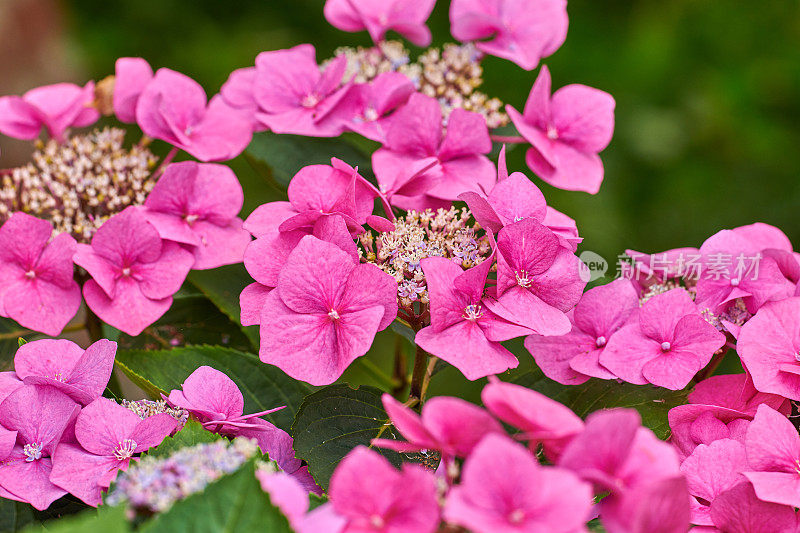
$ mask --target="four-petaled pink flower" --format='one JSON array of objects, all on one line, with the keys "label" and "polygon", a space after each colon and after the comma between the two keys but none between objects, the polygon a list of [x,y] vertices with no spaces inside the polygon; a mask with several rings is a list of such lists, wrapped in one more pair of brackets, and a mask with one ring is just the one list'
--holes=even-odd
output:
[{"label": "four-petaled pink flower", "polygon": [[66,130],[72,127],[84,127],[95,123],[99,117],[99,112],[93,107],[94,97],[94,82],[89,82],[83,87],[68,83],[62,83],[35,88],[21,96],[8,96],[0,97],[0,133],[22,140],[32,140],[38,137],[42,128],[46,128],[50,136],[59,142],[63,142]]},{"label": "four-petaled pink flower", "polygon": [[63,442],[57,446],[53,455],[53,468],[50,478],[51,482],[79,498],[89,505],[98,506],[101,502],[101,493],[108,488],[120,469],[125,471],[134,455],[144,452],[160,443],[177,428],[177,420],[168,414],[162,413],[142,419],[132,411],[107,398],[99,397],[81,410],[75,423],[74,433],[77,444]]},{"label": "four-petaled pink flower", "polygon": [[383,41],[387,31],[393,30],[402,35],[415,45],[423,47],[429,45],[432,39],[430,30],[425,24],[432,11],[436,0],[327,0],[324,9],[325,18],[335,27],[346,32],[356,32],[366,30],[375,43]]},{"label": "four-petaled pink flower", "polygon": [[101,396],[107,385],[114,367],[116,343],[102,338],[89,346],[85,351],[73,342],[63,339],[43,339],[26,343],[19,347],[14,358],[14,366],[17,377],[27,384],[49,385],[58,389],[82,405],[86,405]]},{"label": "four-petaled pink flower", "polygon": [[50,222],[17,211],[0,228],[0,315],[14,319],[24,327],[43,332],[49,335],[58,335],[80,307],[80,288],[74,279],[73,256],[76,249],[76,242],[69,234],[60,234],[51,240],[53,228]]},{"label": "four-petaled pink flower", "polygon": [[506,106],[509,116],[519,132],[532,146],[526,153],[526,163],[540,178],[557,188],[597,193],[603,179],[603,165],[598,153],[606,148],[613,134],[615,101],[610,95],[597,89],[578,84],[568,85],[558,90],[551,96],[551,80],[549,70],[544,66],[531,90],[522,115],[511,106]]},{"label": "four-petaled pink flower", "polygon": [[187,152],[201,161],[212,161],[229,160],[239,155],[251,141],[252,135],[251,124],[234,111],[219,97],[215,97],[208,103],[205,91],[198,83],[185,75],[166,68],[158,70],[139,96],[136,106],[136,119],[143,132],[149,136],[163,140]]},{"label": "four-petaled pink flower", "polygon": [[476,533],[516,533],[536,532],[571,533],[582,530],[591,513],[593,495],[591,485],[579,479],[574,473],[562,468],[551,466],[541,466],[530,452],[520,445],[503,436],[493,434],[484,437],[464,463],[460,484],[452,488],[448,493],[443,516],[448,522],[462,526]]},{"label": "four-petaled pink flower", "polygon": [[679,288],[652,297],[639,309],[638,320],[619,329],[612,337],[599,359],[600,364],[621,379],[636,384],[650,383],[675,390],[685,387],[699,370],[707,365],[716,351],[725,345],[725,336],[703,318],[686,290]]},{"label": "four-petaled pink flower", "polygon": [[147,61],[142,58],[130,57],[118,58],[115,65],[115,80],[113,98],[114,113],[119,120],[126,123],[136,123],[136,110],[140,95],[154,76],[152,68]]},{"label": "four-petaled pink flower", "polygon": [[466,271],[452,261],[441,257],[431,257],[420,260],[429,292],[431,323],[416,334],[415,341],[418,346],[458,368],[468,380],[474,380],[517,367],[518,361],[512,353],[501,345],[501,341],[533,333],[530,329],[504,320],[490,310],[487,299],[483,295],[486,278],[493,261],[493,257],[487,258],[480,264]]},{"label": "four-petaled pink flower", "polygon": [[71,425],[81,408],[62,392],[52,387],[37,385],[25,385],[12,392],[0,405],[0,423],[5,429],[17,432],[16,443],[11,451],[4,457],[0,457],[0,487],[10,494],[4,496],[29,503],[38,510],[47,509],[51,503],[68,492],[51,483],[50,478],[53,467],[53,454],[67,427]]},{"label": "four-petaled pink flower", "polygon": [[341,533],[433,533],[439,525],[440,516],[435,479],[431,472],[418,465],[404,464],[401,471],[397,471],[383,456],[360,445],[353,450],[340,462],[331,478],[329,495],[334,511],[346,521]]},{"label": "four-petaled pink flower", "polygon": [[485,53],[510,60],[526,70],[535,69],[541,59],[554,53],[565,41],[568,27],[567,4],[566,0],[452,0],[450,7],[451,31],[454,37],[462,42],[492,38],[489,40],[476,43],[477,48]]},{"label": "four-petaled pink flower", "polygon": [[137,335],[164,314],[171,306],[173,294],[178,291],[194,262],[193,254],[176,243],[162,240],[154,226],[147,221],[142,213],[134,207],[130,207],[110,218],[98,229],[89,245],[80,244],[74,258],[75,263],[83,267],[93,277],[84,284],[83,293],[87,304],[93,312],[105,322],[131,335]]},{"label": "four-petaled pink flower", "polygon": [[367,353],[377,332],[387,328],[397,315],[397,285],[393,278],[372,264],[360,264],[350,255],[335,245],[306,235],[289,255],[278,277],[277,288],[266,297],[261,317],[261,344],[259,353],[262,361],[277,366],[292,377],[316,385],[326,385],[334,382],[354,360]]},{"label": "four-petaled pink flower", "polygon": [[612,379],[616,376],[599,363],[600,357],[612,336],[635,315],[638,310],[639,301],[637,293],[632,283],[625,279],[618,279],[610,283],[593,288],[586,292],[569,315],[572,327],[571,332],[561,336],[550,336],[532,335],[525,339],[525,347],[531,353],[539,367],[547,377],[566,385],[573,385],[582,383],[593,377],[604,379]]},{"label": "four-petaled pink flower", "polygon": [[[464,192],[478,192],[492,189],[496,180],[495,167],[485,154],[491,150],[491,142],[485,120],[478,113],[457,109],[449,115],[446,131],[443,133],[441,106],[434,98],[418,93],[413,93],[405,105],[394,113],[389,123],[384,146],[372,154],[372,164],[382,191],[389,197],[392,204],[405,209],[445,206]],[[410,169],[427,162],[435,157],[436,165],[415,179],[425,184],[413,188],[409,183]]]},{"label": "four-petaled pink flower", "polygon": [[190,245],[195,257],[193,269],[209,269],[223,265],[241,262],[246,248],[251,241],[249,232],[242,227],[242,221],[237,216],[244,202],[243,190],[231,168],[218,164],[203,164],[187,161],[169,165],[148,196],[144,204],[146,217],[164,239]]}]

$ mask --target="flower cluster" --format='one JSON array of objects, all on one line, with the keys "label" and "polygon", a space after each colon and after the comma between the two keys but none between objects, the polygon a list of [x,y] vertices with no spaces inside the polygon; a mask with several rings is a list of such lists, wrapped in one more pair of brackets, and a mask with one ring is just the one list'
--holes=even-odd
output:
[{"label": "flower cluster", "polygon": [[178,423],[176,431],[180,431],[185,425],[189,416],[189,412],[181,408],[175,408],[168,406],[166,400],[150,400],[146,399],[136,400],[129,400],[123,399],[121,405],[133,412],[143,420],[152,416],[160,414],[167,414],[174,418]]}]

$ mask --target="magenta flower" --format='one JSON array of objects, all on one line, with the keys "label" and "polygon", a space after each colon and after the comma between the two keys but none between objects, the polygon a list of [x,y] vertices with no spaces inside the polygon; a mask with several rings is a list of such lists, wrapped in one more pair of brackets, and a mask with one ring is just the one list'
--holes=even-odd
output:
[{"label": "magenta flower", "polygon": [[483,437],[491,433],[503,433],[503,427],[483,409],[460,398],[448,397],[433,397],[423,405],[421,417],[388,394],[383,394],[382,401],[385,409],[395,427],[408,442],[404,442],[390,439],[372,439],[372,445],[401,452],[417,452],[423,450],[436,450],[442,453],[442,464],[448,464],[456,457],[467,457]]},{"label": "magenta flower", "polygon": [[688,489],[693,498],[691,499],[692,516],[691,520],[693,524],[709,526],[714,526],[710,513],[710,507],[718,496],[723,492],[746,480],[740,473],[748,469],[747,458],[744,445],[740,442],[730,439],[719,439],[708,445],[701,444],[681,463],[681,470],[687,480]]},{"label": "magenta flower", "polygon": [[545,450],[550,458],[561,450],[566,443],[583,430],[584,426],[583,422],[574,412],[564,405],[528,388],[511,383],[506,383],[490,377],[489,383],[482,390],[481,399],[488,410],[502,421],[522,431],[520,437],[528,441],[531,449],[535,450],[541,442],[544,446]]},{"label": "magenta flower", "polygon": [[193,255],[176,243],[162,240],[155,229],[136,208],[129,208],[110,218],[98,229],[89,245],[80,244],[74,258],[75,263],[83,267],[93,277],[84,284],[83,293],[87,304],[93,312],[105,322],[131,335],[137,335],[164,314],[171,306],[173,294],[180,288],[194,261]]},{"label": "magenta flower", "polygon": [[[433,205],[439,205],[457,199],[463,192],[489,190],[495,185],[496,175],[494,166],[485,154],[491,150],[491,143],[485,121],[480,114],[459,109],[454,110],[449,117],[445,134],[443,133],[441,105],[433,98],[419,93],[413,93],[405,105],[393,114],[384,145],[372,155],[372,162],[378,182],[393,204],[405,209]],[[424,174],[426,187],[415,187],[422,190],[408,190],[409,169],[430,158],[435,158],[439,163]]]},{"label": "magenta flower", "polygon": [[711,517],[714,524],[718,529],[714,530],[735,533],[793,533],[797,531],[798,521],[795,510],[789,506],[766,502],[759,499],[756,495],[751,485],[747,483],[741,483],[720,494],[711,505]]},{"label": "magenta flower", "polygon": [[409,98],[415,91],[414,85],[408,77],[402,73],[390,71],[379,74],[372,82],[355,85],[349,93],[342,106],[351,106],[353,111],[348,111],[346,115],[352,117],[345,124],[346,128],[372,140],[384,143],[386,138],[386,134],[390,121],[390,116],[393,111],[407,102]]},{"label": "magenta flower", "polygon": [[418,332],[414,340],[418,346],[458,368],[468,380],[473,380],[517,367],[518,361],[512,353],[502,346],[500,342],[531,333],[530,329],[504,320],[491,311],[483,294],[486,277],[493,261],[491,256],[482,263],[466,271],[452,261],[438,257],[423,258],[421,264],[429,292],[431,324]]},{"label": "magenta flower", "polygon": [[492,38],[489,40],[476,43],[477,48],[485,53],[510,60],[526,70],[535,69],[541,59],[554,53],[565,41],[568,27],[567,4],[566,0],[454,0],[450,6],[451,32],[456,39],[463,42]]},{"label": "magenta flower", "polygon": [[107,398],[99,397],[84,408],[77,417],[74,432],[78,444],[60,443],[53,454],[53,466],[50,481],[79,498],[89,505],[97,507],[101,502],[101,493],[108,488],[119,470],[127,470],[132,457],[159,444],[177,428],[177,421],[168,414],[161,413],[142,419],[130,410]]},{"label": "magenta flower", "polygon": [[800,502],[800,440],[797,430],[787,417],[763,404],[758,410],[747,430],[745,445],[750,470],[743,474],[752,484],[759,499],[765,501],[798,507]]},{"label": "magenta flower", "polygon": [[17,377],[27,384],[46,385],[54,387],[82,405],[86,405],[101,396],[107,385],[113,369],[117,343],[102,339],[89,346],[85,351],[76,344],[68,340],[43,339],[26,343],[19,347],[14,358],[14,365]]},{"label": "magenta flower", "polygon": [[531,90],[522,115],[511,106],[506,107],[509,116],[520,133],[532,146],[526,154],[526,163],[538,176],[548,183],[561,189],[585,191],[594,194],[598,192],[603,178],[603,165],[598,155],[609,143],[613,134],[615,101],[610,95],[597,89],[577,84],[562,87],[551,96],[551,80],[549,70],[544,65]]},{"label": "magenta flower", "polygon": [[678,452],[680,458],[684,459],[691,454],[700,444],[709,445],[717,440],[732,439],[743,443],[747,429],[753,416],[739,411],[717,406],[696,404],[694,405],[680,405],[671,409],[668,414],[669,424],[672,432],[671,441]]},{"label": "magenta flower", "polygon": [[251,125],[228,107],[220,98],[215,98],[208,103],[205,91],[197,82],[181,73],[163,68],[158,70],[139,96],[136,108],[136,119],[145,134],[165,141],[187,152],[201,161],[212,161],[229,160],[239,155],[251,141],[252,135]]},{"label": "magenta flower", "polygon": [[477,533],[504,533],[541,531],[570,533],[583,530],[590,517],[593,497],[591,486],[579,479],[570,471],[557,467],[541,466],[530,452],[506,437],[498,435],[489,435],[480,442],[464,464],[460,484],[452,488],[447,496],[444,512],[445,519],[450,523],[457,524]]},{"label": "magenta flower", "polygon": [[113,98],[114,113],[119,120],[126,123],[136,123],[136,110],[140,95],[153,78],[153,71],[148,62],[141,58],[127,57],[117,59],[115,66],[115,78]]},{"label": "magenta flower", "polygon": [[327,385],[336,380],[353,360],[365,354],[370,347],[376,333],[388,327],[397,314],[397,286],[393,278],[371,264],[358,264],[354,258],[335,245],[306,235],[289,255],[279,275],[276,289],[267,296],[261,317],[261,336],[260,357],[263,362],[275,365],[292,377],[316,385]]},{"label": "magenta flower", "polygon": [[0,133],[22,140],[32,140],[38,137],[42,128],[46,128],[50,136],[58,141],[63,143],[65,131],[72,127],[84,127],[92,124],[99,119],[99,112],[93,107],[94,97],[94,82],[89,82],[83,87],[68,83],[62,83],[35,88],[20,96],[8,96],[0,97]]},{"label": "magenta flower", "polygon": [[525,326],[538,335],[564,335],[570,331],[570,322],[565,313],[574,307],[580,299],[586,283],[581,277],[579,270],[582,263],[571,251],[561,246],[556,235],[534,219],[529,218],[503,227],[499,233],[497,243],[497,303],[490,304],[489,308],[504,319]]},{"label": "magenta flower", "polygon": [[631,282],[625,279],[619,279],[607,284],[595,287],[584,293],[571,315],[572,330],[566,335],[556,336],[531,335],[525,339],[525,346],[546,376],[562,384],[577,384],[585,382],[590,377],[605,379],[612,379],[617,376],[600,364],[600,358],[612,336],[638,312],[639,301],[637,293]]},{"label": "magenta flower", "polygon": [[759,392],[775,394],[794,400],[800,400],[800,298],[794,297],[780,301],[772,302],[764,306],[742,327],[737,344],[737,349],[743,364],[750,373],[755,387]]},{"label": "magenta flower", "polygon": [[80,288],[74,280],[73,256],[76,249],[76,242],[69,234],[61,234],[52,239],[53,225],[49,222],[17,211],[0,228],[0,315],[14,319],[22,326],[51,335],[58,335],[75,314],[80,306]]},{"label": "magenta flower", "polygon": [[163,239],[190,245],[195,255],[194,269],[207,269],[242,261],[245,249],[251,241],[249,232],[242,228],[242,220],[237,217],[244,200],[242,188],[236,176],[229,167],[217,164],[203,164],[187,161],[169,165],[145,201],[145,215]]},{"label": "magenta flower", "polygon": [[53,502],[67,492],[53,484],[49,479],[53,466],[53,453],[65,430],[74,420],[81,408],[62,392],[52,387],[36,385],[25,385],[10,394],[0,405],[0,423],[5,429],[17,432],[16,444],[0,465],[0,486],[13,495],[15,499],[29,503],[38,510],[45,510]]},{"label": "magenta flower", "polygon": [[430,45],[432,37],[429,29],[425,24],[432,11],[436,0],[386,0],[377,2],[372,0],[327,0],[324,7],[324,13],[326,20],[335,27],[345,32],[357,32],[366,30],[375,43],[383,41],[387,31],[393,30],[402,35],[415,45],[423,47]]},{"label": "magenta flower", "polygon": [[683,289],[674,289],[650,298],[639,310],[638,323],[628,324],[617,331],[599,358],[599,363],[620,378],[634,384],[650,383],[675,390],[685,387],[698,371],[707,365],[715,352],[725,344],[725,336],[703,319],[689,294]]},{"label": "magenta flower", "polygon": [[372,532],[377,533],[433,533],[437,529],[440,519],[433,473],[418,465],[404,464],[402,471],[396,471],[385,458],[363,446],[359,446],[350,452],[338,465],[331,478],[329,496],[336,513],[346,521],[342,533]]}]

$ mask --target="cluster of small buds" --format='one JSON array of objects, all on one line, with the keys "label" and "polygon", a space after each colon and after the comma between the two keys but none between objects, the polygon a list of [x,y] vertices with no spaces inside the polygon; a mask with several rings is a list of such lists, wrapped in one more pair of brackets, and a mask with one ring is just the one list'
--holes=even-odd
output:
[{"label": "cluster of small buds", "polygon": [[673,289],[680,288],[685,288],[692,298],[696,296],[694,288],[683,284],[676,280],[669,280],[665,282],[653,284],[645,289],[640,296],[639,301],[640,306],[644,305],[649,300],[653,297],[667,292]]},{"label": "cluster of small buds", "polygon": [[247,461],[258,454],[258,446],[254,440],[240,437],[230,441],[223,439],[210,443],[204,443],[182,449],[165,458],[145,456],[138,462],[132,465],[127,472],[121,473],[107,499],[106,504],[111,506],[123,504],[127,506],[130,519],[140,516],[147,516],[167,510],[177,501],[204,490],[206,486],[223,476],[237,470]]},{"label": "cluster of small buds", "polygon": [[143,420],[155,415],[164,413],[169,415],[179,422],[178,426],[174,432],[180,431],[184,426],[188,418],[189,414],[185,409],[169,407],[165,400],[150,400],[146,399],[136,400],[130,400],[122,399],[122,406],[132,411]]},{"label": "cluster of small buds", "polygon": [[361,253],[367,262],[374,263],[385,272],[393,276],[398,283],[398,293],[401,307],[410,310],[415,302],[428,304],[428,295],[420,260],[429,257],[444,257],[452,260],[466,269],[481,263],[491,252],[490,243],[478,226],[471,222],[471,214],[469,209],[452,207],[448,210],[439,208],[435,213],[429,209],[421,212],[411,211],[395,221],[395,231],[376,234],[367,232],[360,236]]},{"label": "cluster of small buds", "polygon": [[153,172],[158,159],[143,145],[135,145],[129,149],[123,147],[125,131],[117,128],[106,128],[86,134],[75,135],[61,145],[54,140],[38,144],[31,163],[3,176],[0,186],[0,224],[17,210],[52,221],[57,233],[69,233],[80,242],[88,242],[105,220],[129,206],[142,204],[155,183]]},{"label": "cluster of small buds", "polygon": [[722,312],[718,314],[713,313],[709,308],[703,309],[701,313],[704,319],[720,331],[724,332],[728,331],[724,323],[728,323],[741,327],[753,316],[747,309],[745,302],[742,298],[737,298]]},{"label": "cluster of small buds", "polygon": [[377,45],[369,48],[359,47],[355,48],[349,47],[341,47],[335,50],[334,56],[344,55],[347,59],[347,66],[345,72],[344,79],[353,81],[357,83],[367,83],[371,81],[381,73],[397,71],[410,63],[409,53],[401,41],[382,41]]}]

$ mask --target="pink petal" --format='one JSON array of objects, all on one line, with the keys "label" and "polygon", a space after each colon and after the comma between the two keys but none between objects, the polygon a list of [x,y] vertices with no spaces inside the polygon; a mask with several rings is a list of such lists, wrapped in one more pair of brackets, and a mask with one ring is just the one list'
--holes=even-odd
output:
[{"label": "pink petal", "polygon": [[244,222],[243,227],[257,238],[272,231],[277,229],[284,221],[298,213],[296,209],[288,202],[282,201],[265,203],[256,208],[247,218]]},{"label": "pink petal", "polygon": [[502,426],[485,410],[459,398],[449,397],[436,397],[430,399],[422,409],[422,423],[427,428],[438,442],[439,448],[444,453],[462,457],[466,457],[470,455],[477,444],[487,435],[504,433]]},{"label": "pink petal", "polygon": [[715,525],[724,531],[734,533],[790,533],[796,531],[797,521],[794,510],[790,507],[760,501],[749,484],[743,483],[719,495],[711,505],[711,517]]},{"label": "pink petal", "polygon": [[129,437],[136,442],[136,453],[143,452],[160,444],[164,439],[175,431],[178,425],[177,420],[170,415],[165,413],[161,413],[149,417],[139,422]]},{"label": "pink petal", "polygon": [[561,140],[584,152],[596,153],[605,149],[609,143],[613,134],[615,101],[608,93],[583,85],[573,84],[561,88],[554,93],[551,102],[552,119]]},{"label": "pink petal", "polygon": [[232,419],[242,416],[244,404],[242,393],[233,381],[224,373],[208,366],[201,366],[185,379],[182,387],[184,396],[188,403],[180,406],[190,410],[195,409],[219,414],[223,419]]},{"label": "pink petal", "polygon": [[661,343],[643,335],[638,324],[634,323],[625,326],[618,330],[611,338],[599,358],[599,363],[621,379],[630,383],[642,385],[648,382],[642,372],[646,363],[662,355]]},{"label": "pink petal", "polygon": [[156,299],[147,298],[142,292],[139,285],[135,281],[123,278],[118,281],[114,298],[110,299],[98,284],[93,280],[89,280],[84,284],[83,293],[87,306],[105,322],[133,336],[140,334],[143,330],[161,317],[170,307],[172,303],[172,298]]},{"label": "pink petal", "polygon": [[12,458],[6,461],[0,468],[0,485],[14,495],[27,502],[40,511],[47,509],[51,503],[67,493],[52,483],[49,479],[52,469],[52,461],[48,456],[35,461],[27,462],[20,446],[18,446],[12,454]]},{"label": "pink petal", "polygon": [[102,455],[94,455],[77,446],[63,443],[58,446],[53,457],[53,467],[49,478],[52,483],[80,499],[87,504],[96,507],[101,504],[103,489],[100,485],[100,480],[118,467],[121,462],[115,458]]},{"label": "pink petal", "polygon": [[368,264],[360,264],[349,274],[341,302],[341,312],[349,313],[377,306],[383,307],[383,314],[378,325],[378,330],[382,330],[389,326],[396,317],[397,313],[397,284],[393,277],[385,273],[374,265]]},{"label": "pink petal", "polygon": [[479,113],[467,111],[460,109],[456,109],[449,115],[447,130],[438,152],[438,156],[442,162],[476,154],[485,154],[491,151],[491,142],[485,120]]},{"label": "pink petal", "polygon": [[247,326],[259,324],[262,310],[266,303],[266,297],[273,289],[257,282],[254,282],[244,288],[240,296],[240,305],[241,313],[240,320],[243,326]]},{"label": "pink petal", "polygon": [[385,147],[393,151],[421,157],[435,156],[438,151],[442,133],[441,122],[442,118],[440,106],[436,100],[420,93],[414,93],[405,105],[393,114],[392,122],[387,133],[387,140]]},{"label": "pink petal", "polygon": [[547,125],[551,123],[552,116],[550,103],[552,82],[550,73],[547,66],[543,64],[526,101],[522,116],[526,124],[532,125],[542,129],[546,129]]},{"label": "pink petal", "polygon": [[596,337],[605,336],[607,341],[614,332],[627,322],[638,307],[638,295],[632,283],[625,279],[619,279],[605,285],[596,287],[586,291],[577,305],[574,312],[575,325],[583,331]]},{"label": "pink petal", "polygon": [[242,262],[246,248],[252,242],[250,233],[242,228],[242,220],[235,218],[225,225],[219,225],[209,222],[201,221],[194,223],[194,229],[199,237],[200,243],[194,250],[194,260],[192,268],[196,270],[216,268],[223,265],[234,264]]},{"label": "pink petal", "polygon": [[454,290],[454,284],[457,277],[463,273],[462,269],[452,261],[442,258],[433,257],[421,259],[421,266],[424,273],[429,294],[430,303],[431,327],[436,331],[441,331],[450,326],[463,320],[462,315],[466,306],[470,304],[467,297],[462,293]]},{"label": "pink petal", "polygon": [[256,101],[261,109],[268,113],[280,113],[292,110],[299,106],[303,98],[307,95],[312,94],[320,75],[315,58],[315,48],[308,44],[302,44],[286,50],[263,52],[256,58],[256,75],[253,93]]},{"label": "pink petal", "polygon": [[15,320],[22,326],[51,335],[58,335],[75,315],[80,306],[80,289],[76,282],[65,288],[58,285],[39,280],[25,280],[8,287],[2,300],[2,306],[7,316]]},{"label": "pink petal", "polygon": [[[150,299],[156,300],[170,297],[179,290],[194,262],[194,256],[175,242],[164,241],[161,255],[156,261],[138,264],[134,269],[134,273],[132,277],[138,281],[139,288],[144,296]],[[125,278],[123,277],[118,280],[118,285],[124,282]]]},{"label": "pink petal", "polygon": [[115,69],[115,79],[113,99],[113,106],[116,117],[121,121],[127,123],[132,123],[136,121],[136,107],[140,96],[146,86],[153,78],[153,71],[147,61],[141,58],[124,57],[117,59]]},{"label": "pink petal", "polygon": [[800,476],[795,472],[744,472],[743,474],[752,485],[758,498],[762,501],[786,505],[793,507],[800,505]]},{"label": "pink petal", "polygon": [[223,161],[235,158],[242,153],[252,140],[252,127],[250,121],[236,113],[219,97],[215,96],[211,101],[202,119],[193,127],[190,137],[190,144],[181,147],[201,161]]},{"label": "pink petal", "polygon": [[544,302],[530,290],[521,287],[515,286],[503,294],[493,305],[489,305],[490,310],[501,317],[511,322],[522,325],[537,334],[546,336],[567,334],[571,328],[569,320],[563,312],[551,306]]},{"label": "pink petal", "polygon": [[43,123],[43,118],[42,114],[37,107],[18,96],[5,96],[0,98],[0,133],[16,139],[25,140],[33,140],[39,136]]},{"label": "pink petal", "polygon": [[437,444],[433,436],[423,423],[422,419],[415,412],[398,401],[388,394],[382,394],[382,402],[384,407],[391,420],[392,424],[408,442],[413,443],[419,446],[430,447],[435,447]]},{"label": "pink petal", "polygon": [[[583,333],[579,330],[573,329],[570,333],[560,336],[551,336],[531,335],[525,339],[525,347],[532,355],[537,365],[547,377],[565,385],[576,385],[586,382],[590,376],[598,377],[604,379],[610,379],[615,376],[599,365],[597,359],[595,339]],[[581,360],[584,364],[575,364],[575,360]],[[591,362],[583,361],[591,358]]]},{"label": "pink petal", "polygon": [[639,322],[643,334],[660,342],[666,341],[671,343],[674,339],[675,330],[679,321],[688,315],[695,315],[699,312],[687,290],[679,288],[668,291],[650,298],[641,308],[639,315]]},{"label": "pink petal", "polygon": [[505,226],[525,218],[531,218],[538,221],[543,221],[546,211],[546,204],[544,196],[538,188],[523,173],[515,172],[506,179],[497,183],[488,196],[488,200]]},{"label": "pink petal", "polygon": [[748,459],[751,467],[756,470],[764,470],[790,472],[795,473],[797,462],[800,458],[800,439],[792,423],[783,415],[765,405],[761,405],[747,431],[746,440]]},{"label": "pink petal", "polygon": [[18,432],[18,441],[25,444],[36,443],[41,445],[45,454],[50,454],[60,439],[66,426],[70,424],[80,409],[77,404],[61,392],[51,387],[32,385],[25,385],[12,392],[0,405],[0,420],[6,429]]},{"label": "pink petal", "polygon": [[428,194],[434,197],[449,200],[455,200],[461,194],[468,191],[477,192],[489,190],[496,184],[496,170],[493,163],[484,155],[471,155],[445,161],[441,165],[442,177],[436,186],[432,187]]},{"label": "pink petal", "polygon": [[257,281],[266,286],[273,287],[278,285],[278,277],[289,256],[303,237],[307,235],[304,231],[279,232],[277,230],[263,234],[249,244],[244,252],[243,261],[248,273]]},{"label": "pink petal", "polygon": [[84,449],[96,455],[103,455],[108,456],[113,455],[115,450],[125,439],[129,439],[140,420],[137,414],[112,400],[101,397],[84,407],[77,419],[75,426],[75,434],[78,441]]}]

